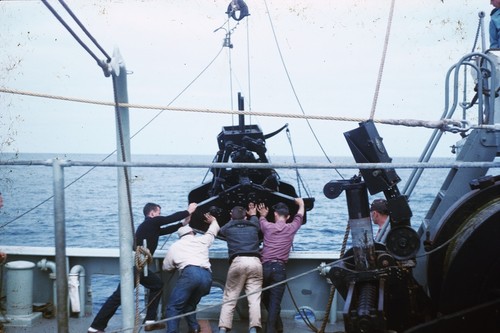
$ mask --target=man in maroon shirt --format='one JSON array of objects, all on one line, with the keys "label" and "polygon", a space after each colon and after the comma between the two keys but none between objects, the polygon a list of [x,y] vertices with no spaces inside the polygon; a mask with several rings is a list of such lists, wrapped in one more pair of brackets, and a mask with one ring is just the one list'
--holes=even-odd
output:
[{"label": "man in maroon shirt", "polygon": [[[298,210],[291,223],[286,223],[289,217],[289,211],[288,206],[283,203],[279,203],[273,206],[275,223],[270,222],[266,219],[269,209],[263,204],[258,204],[259,219],[261,230],[264,236],[262,255],[261,259],[263,264],[263,288],[286,280],[286,270],[285,265],[288,260],[289,255],[295,234],[301,227],[304,215],[304,202],[302,198],[296,198],[295,203],[299,206]],[[283,325],[280,316],[281,306],[281,302],[285,289],[285,284],[281,283],[270,289],[263,292],[263,302],[268,312],[268,318],[265,333],[283,332]]]}]

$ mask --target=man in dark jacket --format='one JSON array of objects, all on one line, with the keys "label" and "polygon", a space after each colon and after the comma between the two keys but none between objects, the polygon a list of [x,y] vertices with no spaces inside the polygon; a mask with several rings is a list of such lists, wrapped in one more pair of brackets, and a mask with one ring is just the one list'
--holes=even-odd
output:
[{"label": "man in dark jacket", "polygon": [[[256,208],[254,204],[250,202],[248,212],[243,207],[239,206],[234,207],[231,211],[231,220],[221,228],[219,234],[225,237],[227,241],[229,258],[231,263],[228,272],[223,297],[223,303],[219,320],[219,332],[226,332],[231,330],[234,311],[238,298],[243,287],[245,287],[245,292],[248,296],[249,316],[249,325],[251,333],[256,332],[261,326],[261,309],[260,309],[262,281],[262,265],[260,259],[260,253],[259,246],[261,241],[259,236],[260,232],[260,227],[258,219],[256,216]],[[251,217],[247,221],[246,213]]]},{"label": "man in dark jacket", "polygon": [[[142,246],[144,240],[146,240],[148,251],[153,255],[158,245],[159,236],[174,233],[184,224],[181,222],[173,223],[184,219],[186,223],[190,215],[195,211],[197,204],[193,203],[189,204],[187,210],[177,212],[168,216],[161,216],[161,209],[160,205],[153,203],[147,203],[143,209],[145,220],[139,226],[136,231],[135,237],[137,246]],[[158,307],[163,286],[161,278],[148,268],[148,273],[146,277],[142,271],[140,274],[140,284],[149,290],[148,306],[145,321],[145,331],[149,331],[166,328],[164,323],[155,323]],[[119,284],[114,293],[107,299],[94,319],[87,333],[102,333],[121,303],[120,286]]]}]

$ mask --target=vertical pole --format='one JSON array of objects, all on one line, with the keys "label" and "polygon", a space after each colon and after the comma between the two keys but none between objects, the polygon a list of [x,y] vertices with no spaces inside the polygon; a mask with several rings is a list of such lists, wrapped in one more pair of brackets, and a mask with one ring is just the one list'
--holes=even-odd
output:
[{"label": "vertical pole", "polygon": [[[134,285],[134,277],[132,249],[133,249],[133,238],[132,221],[130,204],[131,200],[127,181],[130,177],[130,170],[127,166],[122,168],[117,168],[118,188],[119,224],[120,256],[120,276],[122,316],[122,321],[123,329],[129,329],[134,327],[135,315],[134,299],[133,295]],[[116,111],[117,159],[118,162],[131,161],[130,144],[129,108],[119,106]],[[114,52],[111,66],[113,70],[113,79],[115,94],[115,99],[117,103],[128,103],[127,80],[127,76],[125,64],[117,48]]]},{"label": "vertical pole", "polygon": [[363,271],[374,269],[376,267],[375,250],[373,238],[367,190],[366,185],[364,182],[350,184],[346,189],[346,194],[351,232],[355,266],[356,270]]},{"label": "vertical pole", "polygon": [[239,114],[238,119],[239,117],[239,129],[242,133],[244,131],[245,123],[245,117],[243,113],[244,109],[244,98],[241,93],[240,91],[238,94],[238,110],[241,111],[243,111]]},{"label": "vertical pole", "polygon": [[54,191],[54,214],[55,236],[55,242],[56,280],[57,302],[56,314],[58,325],[58,333],[68,333],[69,331],[68,293],[67,274],[65,232],[65,209],[64,186],[64,173],[61,160],[55,159],[53,161]]}]

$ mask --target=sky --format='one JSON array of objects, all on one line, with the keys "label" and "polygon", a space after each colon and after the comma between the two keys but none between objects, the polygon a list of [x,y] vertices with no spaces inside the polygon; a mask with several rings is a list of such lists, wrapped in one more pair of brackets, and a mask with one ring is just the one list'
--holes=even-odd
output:
[{"label": "sky", "polygon": [[[210,0],[141,0],[74,1],[66,0],[67,4],[109,55],[118,49],[126,64],[129,103],[215,110],[237,110],[236,96],[240,91],[245,99],[245,110],[268,113],[299,114],[368,119],[372,109],[389,19],[392,0],[286,0],[246,1],[251,15],[242,21],[229,20],[233,48],[225,48],[207,69],[203,71],[219,52],[228,27],[226,11],[230,1]],[[374,119],[409,119],[438,120],[444,109],[444,84],[447,70],[473,48],[480,10],[486,12],[485,25],[487,30],[491,8],[489,1],[471,0],[396,0]],[[90,56],[40,1],[5,1],[0,1],[0,88],[107,102],[113,102],[112,82]],[[0,153],[110,153],[116,149],[116,130],[113,107],[46,99],[0,92]],[[235,124],[235,116],[182,112],[149,110],[130,108],[130,133],[137,134],[131,141],[131,154],[213,154],[218,150],[216,138],[222,127]],[[351,155],[342,133],[358,127],[357,121],[311,120],[309,126],[305,120],[258,116],[246,118],[247,123],[257,124],[268,134],[288,122],[294,153],[299,156],[321,156],[324,150],[330,158]],[[390,157],[418,157],[433,130],[376,125]],[[284,132],[266,141],[269,152],[275,155],[291,154],[290,142]],[[434,155],[445,157],[452,156],[450,146],[461,138],[456,134],[446,133]],[[48,1],[88,44],[92,45],[75,25],[57,1]],[[199,75],[198,79],[182,92]]]}]

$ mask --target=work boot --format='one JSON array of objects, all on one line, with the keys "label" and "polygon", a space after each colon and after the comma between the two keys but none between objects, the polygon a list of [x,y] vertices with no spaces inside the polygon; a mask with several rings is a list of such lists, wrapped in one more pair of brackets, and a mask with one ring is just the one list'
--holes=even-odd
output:
[{"label": "work boot", "polygon": [[156,330],[165,329],[166,327],[167,326],[163,323],[151,323],[153,324],[146,325],[144,326],[144,330],[147,331],[152,331]]}]

